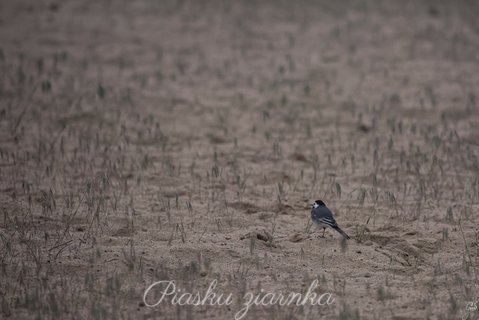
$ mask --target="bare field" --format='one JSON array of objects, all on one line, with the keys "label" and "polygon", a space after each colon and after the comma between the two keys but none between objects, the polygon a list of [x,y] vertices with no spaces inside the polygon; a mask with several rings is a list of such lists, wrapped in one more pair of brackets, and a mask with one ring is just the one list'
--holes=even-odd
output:
[{"label": "bare field", "polygon": [[[0,1],[0,319],[234,319],[247,294],[305,292],[315,279],[319,284],[316,294],[331,293],[336,301],[330,306],[252,306],[244,319],[461,319],[470,303],[479,301],[479,19],[479,3],[472,1],[117,1]],[[144,306],[143,295],[148,286],[159,280],[174,280],[182,292],[205,292],[213,279],[218,281],[217,292],[233,293],[234,303],[228,306],[178,306],[166,300],[157,307]],[[321,198],[332,209],[339,224],[353,238],[346,242],[330,229],[322,239],[310,221],[310,203]],[[469,310],[469,319],[479,319],[479,310]]]}]

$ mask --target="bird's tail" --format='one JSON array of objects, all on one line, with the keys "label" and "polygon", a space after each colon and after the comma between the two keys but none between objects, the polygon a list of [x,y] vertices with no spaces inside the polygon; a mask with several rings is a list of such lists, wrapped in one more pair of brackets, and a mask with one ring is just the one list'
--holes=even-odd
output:
[{"label": "bird's tail", "polygon": [[344,237],[347,239],[351,239],[350,238],[339,226],[337,226],[333,227],[333,228]]}]

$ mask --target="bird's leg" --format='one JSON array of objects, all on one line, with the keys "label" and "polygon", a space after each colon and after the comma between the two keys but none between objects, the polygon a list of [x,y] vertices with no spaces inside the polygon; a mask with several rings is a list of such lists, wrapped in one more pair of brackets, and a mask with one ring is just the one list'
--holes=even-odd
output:
[{"label": "bird's leg", "polygon": [[325,232],[326,228],[323,228],[323,231],[322,238],[325,238]]},{"label": "bird's leg", "polygon": [[[323,236],[319,235],[318,234],[318,238],[321,238]],[[318,230],[322,227],[318,226],[317,229]]]}]

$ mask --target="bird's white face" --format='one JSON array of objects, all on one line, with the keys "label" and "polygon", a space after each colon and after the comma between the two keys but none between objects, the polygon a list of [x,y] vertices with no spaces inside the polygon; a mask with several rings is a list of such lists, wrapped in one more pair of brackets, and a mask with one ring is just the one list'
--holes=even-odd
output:
[{"label": "bird's white face", "polygon": [[316,208],[320,206],[315,202],[313,202],[312,207],[312,208]]}]

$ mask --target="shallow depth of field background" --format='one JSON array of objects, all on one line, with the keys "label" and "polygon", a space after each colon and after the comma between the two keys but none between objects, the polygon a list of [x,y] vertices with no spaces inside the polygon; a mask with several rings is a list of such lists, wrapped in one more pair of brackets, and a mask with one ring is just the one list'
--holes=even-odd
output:
[{"label": "shallow depth of field background", "polygon": [[[304,292],[315,278],[321,283],[317,293],[332,292],[336,301],[331,307],[253,307],[245,319],[459,319],[469,302],[479,300],[479,90],[479,4],[475,1],[120,1],[19,1],[0,1],[0,319],[233,319],[245,292]],[[237,298],[231,307],[178,307],[166,302],[153,309],[142,304],[143,292],[154,280],[175,280],[182,290],[205,292],[212,279],[218,279],[217,292],[232,292]],[[344,242],[330,229],[323,240],[309,220],[310,202],[323,199],[352,240]]]}]

